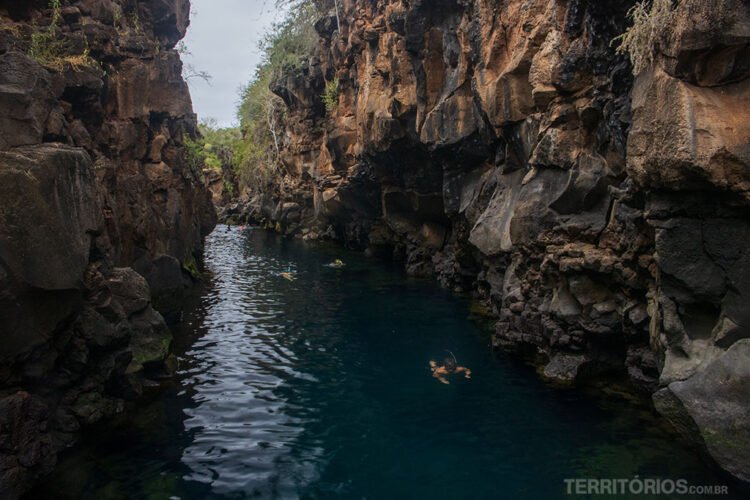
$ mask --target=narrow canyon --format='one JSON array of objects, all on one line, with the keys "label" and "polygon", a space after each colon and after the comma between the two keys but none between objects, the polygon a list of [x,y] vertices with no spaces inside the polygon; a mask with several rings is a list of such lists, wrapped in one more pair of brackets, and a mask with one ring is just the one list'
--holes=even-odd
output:
[{"label": "narrow canyon", "polygon": [[282,65],[263,83],[273,97],[263,121],[270,138],[267,147],[278,164],[265,175],[243,180],[229,165],[212,170],[196,163],[190,152],[201,136],[182,68],[180,43],[190,23],[190,0],[1,0],[0,5],[0,498],[18,498],[55,469],[58,455],[75,444],[87,428],[133,409],[145,396],[158,398],[160,383],[174,375],[178,363],[170,348],[186,299],[203,280],[204,240],[218,224],[251,225],[301,241],[328,240],[377,260],[397,261],[410,276],[438,280],[442,287],[471,298],[493,322],[492,349],[534,363],[543,379],[565,387],[625,379],[632,392],[646,394],[663,421],[737,482],[750,482],[750,7],[746,0],[655,0],[647,4],[661,33],[646,41],[632,38],[634,0],[342,0],[314,3],[313,43],[302,64]]}]

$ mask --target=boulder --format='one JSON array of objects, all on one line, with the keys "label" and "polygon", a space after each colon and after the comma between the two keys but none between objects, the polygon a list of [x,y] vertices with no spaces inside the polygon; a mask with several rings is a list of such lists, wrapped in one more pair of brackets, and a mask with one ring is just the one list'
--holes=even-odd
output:
[{"label": "boulder", "polygon": [[10,359],[46,341],[57,325],[75,312],[79,304],[83,275],[88,263],[92,240],[103,228],[102,209],[96,180],[90,158],[83,150],[50,144],[0,153],[0,279],[0,323],[5,327],[0,331],[1,359]]},{"label": "boulder", "polygon": [[700,441],[719,465],[740,479],[750,482],[750,420],[746,417],[750,403],[750,339],[744,339],[737,342],[705,368],[686,380],[673,382],[653,396],[656,407],[663,414],[680,430],[687,434],[689,438]]},{"label": "boulder", "polygon": [[146,280],[141,284],[151,291],[144,296],[150,297],[155,307],[164,314],[171,314],[179,310],[187,288],[190,284],[190,280],[183,271],[183,265],[179,260],[169,255],[159,255],[154,260],[143,258],[136,263],[135,268]]},{"label": "boulder", "polygon": [[583,376],[583,373],[590,361],[587,356],[580,354],[557,353],[544,368],[543,375],[547,378],[557,382],[568,384],[578,381],[579,377]]},{"label": "boulder", "polygon": [[633,125],[628,142],[628,171],[635,180],[645,187],[675,190],[695,190],[706,189],[732,193],[750,202],[750,134],[750,78],[719,87],[698,87],[669,75],[657,66],[637,78],[633,91]]},{"label": "boulder", "polygon": [[87,264],[92,237],[103,229],[102,210],[92,164],[88,155],[82,150],[52,144],[34,148],[18,149],[11,152],[0,152],[0,242],[0,256],[7,271],[16,282],[37,288],[51,290],[77,288]]},{"label": "boulder", "polygon": [[150,305],[150,292],[147,281],[139,274],[130,268],[113,268],[107,281],[107,285],[111,291],[112,295],[120,304],[124,313],[126,318],[144,310]]}]

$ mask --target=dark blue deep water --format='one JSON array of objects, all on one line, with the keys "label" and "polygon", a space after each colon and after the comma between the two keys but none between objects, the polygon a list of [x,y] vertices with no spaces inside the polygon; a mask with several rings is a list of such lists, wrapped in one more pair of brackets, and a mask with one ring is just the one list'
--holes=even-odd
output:
[{"label": "dark blue deep water", "polygon": [[[64,456],[55,474],[39,490],[40,497],[101,499],[134,498],[351,498],[355,499],[426,498],[564,498],[564,478],[611,478],[652,477],[687,478],[695,484],[727,483],[687,447],[676,440],[645,405],[612,388],[596,394],[548,387],[525,364],[503,355],[492,354],[488,348],[490,332],[470,313],[470,303],[425,280],[408,279],[397,267],[331,247],[284,240],[259,229],[218,228],[207,240],[206,259],[209,279],[177,330],[178,377],[132,416],[90,430],[79,445]],[[428,360],[443,357],[445,348],[454,352],[460,363],[473,369],[473,378],[444,385],[429,376]],[[338,256],[348,263],[340,271],[323,266]],[[298,279],[289,282],[278,274],[290,267]]]}]

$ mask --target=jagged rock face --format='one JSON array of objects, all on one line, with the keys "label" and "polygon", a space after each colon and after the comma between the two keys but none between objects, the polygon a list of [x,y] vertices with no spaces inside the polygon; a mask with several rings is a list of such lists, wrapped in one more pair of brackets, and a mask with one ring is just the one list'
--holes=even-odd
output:
[{"label": "jagged rock face", "polygon": [[[3,349],[0,357],[7,362],[49,340],[49,336],[61,320],[70,315],[80,297],[67,293],[77,289],[88,265],[93,233],[102,229],[103,219],[99,194],[90,160],[84,151],[45,145],[38,147],[19,148],[2,155],[0,166],[2,209],[0,213],[0,261],[2,265],[3,299],[18,298],[16,302],[4,301],[3,328],[0,339]],[[37,314],[42,303],[55,304],[55,308],[43,308],[53,314]]]},{"label": "jagged rock face", "polygon": [[[188,168],[182,153],[184,137],[195,133],[196,124],[188,90],[181,76],[181,62],[173,47],[186,31],[190,3],[186,0],[157,0],[141,1],[83,0],[62,2],[59,32],[70,54],[83,54],[85,48],[100,67],[67,63],[43,66],[27,55],[32,32],[51,23],[52,12],[44,2],[0,2],[0,498],[18,498],[38,477],[53,468],[57,453],[74,442],[82,427],[123,410],[124,401],[140,396],[151,377],[165,373],[171,335],[161,314],[152,307],[152,291],[177,298],[191,279],[182,267],[200,257],[203,237],[214,226],[215,216],[209,193],[197,175]],[[165,311],[176,305],[160,300],[157,304]]]},{"label": "jagged rock face", "polygon": [[94,422],[121,409],[123,399],[140,394],[143,374],[149,365],[158,366],[167,358],[171,336],[161,315],[151,307],[150,289],[144,278],[130,268],[112,268],[105,256],[111,251],[105,232],[101,190],[90,157],[84,150],[55,144],[41,144],[0,152],[0,321],[0,497],[18,497],[36,476],[48,472],[55,462],[56,452],[72,443],[80,426]]},{"label": "jagged rock face", "polygon": [[[670,390],[682,405],[656,405],[672,416],[682,407],[682,417],[714,437],[706,447],[722,465],[739,477],[746,477],[750,467],[740,453],[731,466],[725,458],[733,452],[719,449],[726,436],[749,431],[718,414],[700,415],[712,392],[697,388],[716,383],[722,367],[743,357],[745,350],[726,351],[748,334],[747,191],[750,118],[748,114],[748,7],[741,0],[681,1],[651,69],[633,79],[627,58],[616,54],[611,41],[625,30],[625,13],[634,2],[562,0],[384,0],[340,2],[342,30],[337,34],[335,16],[324,17],[315,26],[322,38],[311,64],[278,78],[271,88],[287,105],[281,155],[288,173],[275,187],[254,192],[249,215],[291,234],[307,238],[333,237],[353,246],[402,258],[412,274],[436,274],[446,286],[472,291],[487,302],[498,318],[495,342],[499,346],[543,355],[545,376],[571,382],[607,371],[622,372],[645,391]],[[327,112],[319,97],[336,77],[339,83],[338,107]],[[749,409],[738,388],[721,396],[740,413]],[[743,370],[733,370],[739,388],[750,387]]]},{"label": "jagged rock face", "polygon": [[696,424],[691,437],[706,447],[719,464],[736,476],[750,482],[750,458],[747,453],[750,431],[747,422],[750,388],[750,358],[746,340],[750,335],[750,250],[750,223],[748,217],[750,166],[750,70],[748,55],[750,39],[750,10],[746,2],[735,0],[714,0],[707,2],[680,2],[675,11],[675,20],[653,67],[637,78],[633,90],[633,124],[628,143],[628,172],[647,193],[645,219],[654,230],[656,277],[649,299],[651,341],[662,361],[659,392],[655,396],[656,407],[678,426],[686,421]]},{"label": "jagged rock face", "polygon": [[[321,37],[319,52],[308,67],[277,80],[272,88],[289,106],[283,155],[289,174],[272,204],[267,193],[260,194],[256,209],[286,230],[310,237],[327,233],[375,252],[388,252],[405,259],[409,270],[416,274],[437,273],[446,286],[474,290],[488,301],[499,318],[497,344],[544,351],[552,359],[557,352],[574,355],[581,373],[620,367],[631,357],[634,378],[655,388],[658,372],[650,347],[646,296],[652,279],[653,230],[643,220],[643,199],[626,173],[626,143],[632,79],[627,61],[615,53],[609,42],[624,30],[623,19],[629,5],[622,2],[491,1],[342,2],[342,33],[334,33],[335,22],[325,18],[316,25]],[[325,82],[339,79],[338,108],[326,113],[319,100]],[[283,208],[291,202],[302,208],[287,213]]]},{"label": "jagged rock face", "polygon": [[190,171],[183,158],[183,139],[195,133],[196,124],[188,88],[181,76],[182,64],[174,46],[184,34],[188,24],[189,2],[156,0],[146,2],[99,0],[63,2],[60,31],[71,53],[77,54],[88,48],[89,54],[101,67],[65,65],[61,71],[50,71],[31,60],[25,53],[28,47],[26,33],[32,30],[31,24],[45,26],[51,22],[51,11],[42,5],[11,2],[0,10],[4,24],[0,34],[0,101],[6,111],[0,119],[0,149],[49,142],[59,142],[86,149],[94,161],[98,180],[105,192],[104,203],[107,233],[112,244],[112,257],[118,265],[133,266],[147,278],[156,294],[177,288],[177,283],[162,283],[154,263],[164,256],[172,256],[179,275],[179,261],[190,261],[200,256],[202,237],[216,224],[209,193],[203,188],[199,173]]}]

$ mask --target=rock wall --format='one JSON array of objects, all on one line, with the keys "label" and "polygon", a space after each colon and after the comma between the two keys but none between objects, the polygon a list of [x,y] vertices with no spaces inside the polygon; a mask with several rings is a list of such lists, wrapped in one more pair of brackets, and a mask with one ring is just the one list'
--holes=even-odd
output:
[{"label": "rock wall", "polygon": [[750,408],[750,253],[749,183],[750,168],[750,4],[737,0],[713,0],[680,3],[655,64],[637,78],[633,90],[633,120],[628,142],[628,173],[645,193],[645,219],[654,232],[655,275],[649,299],[651,343],[660,361],[659,391],[653,396],[658,410],[710,452],[721,466],[744,481],[750,481],[750,422],[746,417]]},{"label": "rock wall", "polygon": [[[167,313],[177,305],[163,298],[178,297],[192,280],[189,272],[201,256],[202,239],[215,225],[214,207],[198,173],[190,171],[183,157],[184,138],[195,135],[196,121],[175,46],[188,25],[188,0],[63,0],[58,19],[46,1],[0,1],[0,498],[16,498],[53,467],[59,451],[74,442],[81,428],[114,413],[169,371],[171,334],[155,306]],[[55,37],[43,39],[51,53],[44,58],[34,53],[34,39],[53,25],[57,26]]]},{"label": "rock wall", "polygon": [[[538,355],[548,378],[570,382],[608,372],[626,373],[637,386],[655,394],[656,407],[738,478],[750,479],[749,441],[750,373],[746,338],[750,337],[748,242],[750,161],[749,69],[750,14],[743,0],[679,0],[648,69],[634,79],[628,59],[616,53],[611,41],[626,29],[626,13],[633,2],[570,0],[342,0],[340,33],[333,14],[316,22],[320,43],[308,65],[278,77],[271,88],[285,103],[282,157],[286,173],[273,187],[256,191],[249,201],[246,216],[302,238],[332,237],[349,245],[402,259],[411,274],[436,275],[447,286],[477,294],[497,316],[495,345]],[[327,82],[338,81],[338,106],[327,111],[321,99]]]}]

